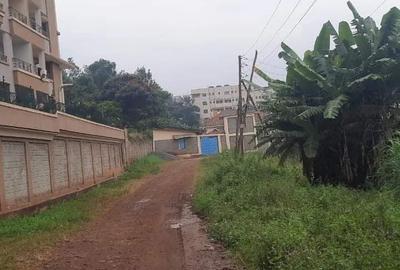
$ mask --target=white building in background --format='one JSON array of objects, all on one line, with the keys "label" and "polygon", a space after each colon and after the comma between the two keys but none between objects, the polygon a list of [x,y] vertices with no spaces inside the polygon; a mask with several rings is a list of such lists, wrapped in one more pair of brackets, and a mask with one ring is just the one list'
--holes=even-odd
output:
[{"label": "white building in background", "polygon": [[[233,109],[237,109],[239,98],[239,89],[238,85],[226,85],[222,86],[218,85],[219,86],[211,86],[207,88],[197,89],[192,90],[191,94],[194,105],[200,108],[200,118],[202,122],[209,119],[213,117],[217,114],[225,110]],[[264,91],[252,91],[252,96],[256,104],[258,104],[264,101],[271,96],[271,92],[267,89]],[[247,94],[245,90],[243,90],[243,99],[244,103]]]}]

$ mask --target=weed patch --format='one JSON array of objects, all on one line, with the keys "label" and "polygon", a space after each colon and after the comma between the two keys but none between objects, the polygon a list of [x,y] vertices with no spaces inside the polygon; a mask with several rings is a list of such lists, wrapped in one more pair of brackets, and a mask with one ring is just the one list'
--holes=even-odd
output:
[{"label": "weed patch", "polygon": [[276,159],[264,159],[256,154],[247,155],[242,161],[238,161],[229,153],[204,162],[202,179],[197,188],[195,199],[195,208],[208,218],[212,236],[221,241],[244,261],[250,269],[400,269],[400,206],[391,192],[368,191],[352,190],[344,187],[324,186],[310,186],[303,177],[299,166],[295,163],[280,168]]}]

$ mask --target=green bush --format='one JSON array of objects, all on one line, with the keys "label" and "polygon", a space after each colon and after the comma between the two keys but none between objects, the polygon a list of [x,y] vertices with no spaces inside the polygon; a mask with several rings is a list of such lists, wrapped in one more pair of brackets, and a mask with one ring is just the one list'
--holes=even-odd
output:
[{"label": "green bush", "polygon": [[280,168],[276,159],[264,159],[256,154],[247,155],[243,160],[236,160],[228,153],[204,162],[202,180],[198,186],[195,198],[195,205],[198,211],[209,219],[212,236],[221,241],[244,261],[250,269],[400,269],[400,208],[390,192],[367,191],[352,190],[344,187],[322,186],[310,186],[303,177],[299,166],[294,163]]}]

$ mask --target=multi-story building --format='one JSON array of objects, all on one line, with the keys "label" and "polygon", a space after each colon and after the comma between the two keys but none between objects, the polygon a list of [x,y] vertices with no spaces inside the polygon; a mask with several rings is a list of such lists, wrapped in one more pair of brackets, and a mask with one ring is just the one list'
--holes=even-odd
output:
[{"label": "multi-story building", "polygon": [[60,58],[59,39],[59,34],[57,24],[55,4],[55,0],[2,0],[0,3],[0,73],[0,101],[11,102],[20,105],[46,111],[52,111],[51,106],[56,107],[61,111],[65,103],[62,79],[62,69],[70,67],[70,64]]},{"label": "multi-story building", "polygon": [[[239,98],[239,87],[236,85],[226,85],[222,86],[218,85],[219,86],[211,86],[207,88],[197,89],[191,91],[191,95],[193,100],[194,105],[200,108],[200,118],[202,122],[203,122],[212,118],[217,114],[225,110],[237,109]],[[263,91],[252,91],[252,96],[256,104],[264,101],[271,95],[271,91],[267,90]],[[245,101],[246,96],[246,92],[243,90],[243,101]]]}]

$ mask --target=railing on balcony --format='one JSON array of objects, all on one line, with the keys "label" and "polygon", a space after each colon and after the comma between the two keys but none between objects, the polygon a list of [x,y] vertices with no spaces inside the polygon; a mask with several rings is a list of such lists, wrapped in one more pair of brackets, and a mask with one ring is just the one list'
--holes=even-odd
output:
[{"label": "railing on balcony", "polygon": [[25,107],[49,113],[55,113],[58,111],[65,111],[65,105],[61,103],[56,103],[54,98],[44,93],[36,92],[36,97],[33,89],[17,85],[16,86],[16,92],[11,92],[9,88],[9,84],[0,82],[0,101]]},{"label": "railing on balcony", "polygon": [[36,22],[35,18],[30,18],[30,27],[43,35],[47,37],[49,37],[49,32],[40,25],[36,23]]},{"label": "railing on balcony", "polygon": [[4,53],[0,52],[0,62],[7,63],[8,63],[8,58]]},{"label": "railing on balcony", "polygon": [[10,87],[10,85],[3,82],[1,82],[0,85],[0,101],[5,102],[10,102],[14,99],[11,98],[14,98],[15,100],[15,96],[11,96]]},{"label": "railing on balcony", "polygon": [[12,7],[9,8],[10,16],[12,17],[23,23],[28,26],[32,29],[38,32],[47,37],[49,37],[49,33],[47,29],[43,28],[43,26],[39,24],[36,23],[36,19],[31,17],[30,17],[28,21],[28,17],[16,9]]},{"label": "railing on balcony", "polygon": [[16,9],[12,7],[9,7],[9,12],[10,16],[20,21],[25,24],[28,24],[28,17],[23,14]]},{"label": "railing on balcony", "polygon": [[13,58],[13,67],[16,68],[29,72],[29,73],[33,73],[33,65],[30,63],[29,63],[17,58]]}]

